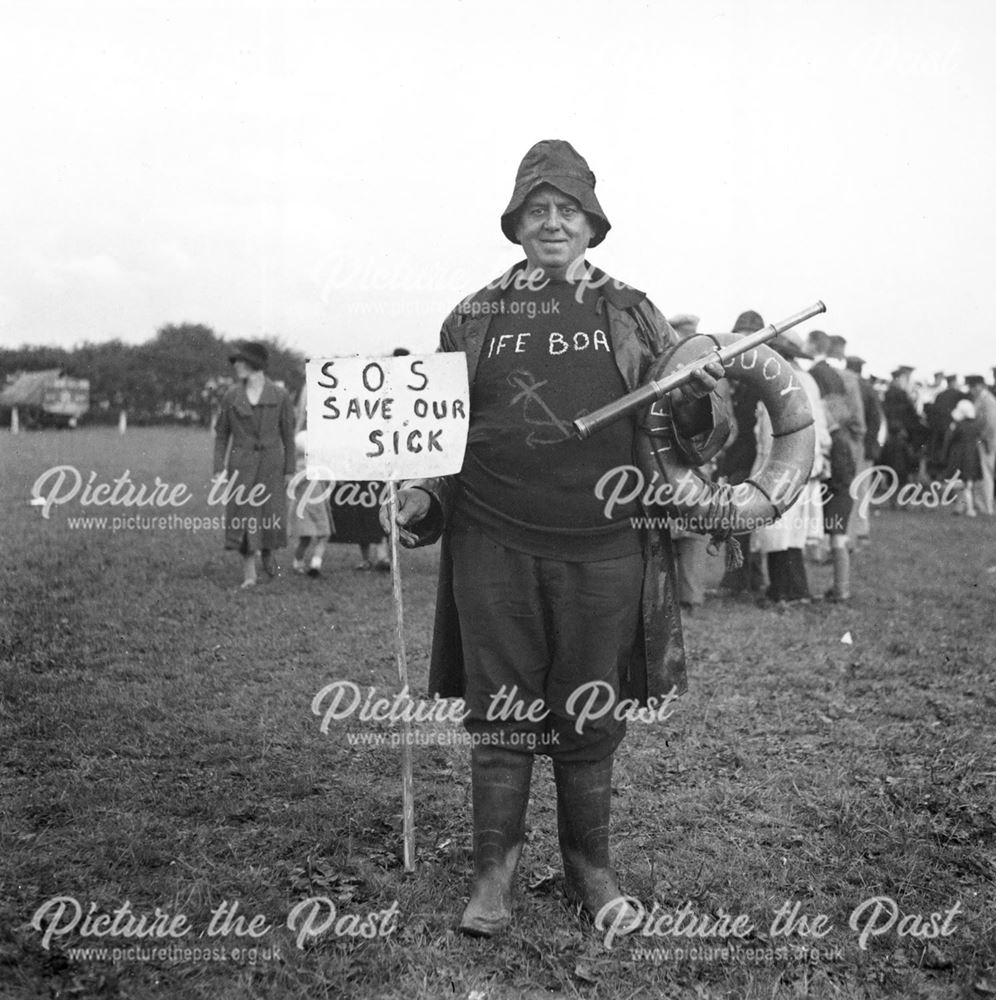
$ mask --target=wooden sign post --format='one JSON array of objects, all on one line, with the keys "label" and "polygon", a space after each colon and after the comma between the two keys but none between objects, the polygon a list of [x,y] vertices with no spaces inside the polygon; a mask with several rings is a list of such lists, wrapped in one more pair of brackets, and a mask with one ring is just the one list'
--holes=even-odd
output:
[{"label": "wooden sign post", "polygon": [[[397,668],[403,691],[409,687],[404,638],[403,600],[396,519],[399,481],[455,474],[462,468],[468,426],[469,398],[466,363],[463,353],[382,358],[341,357],[309,360],[306,372],[307,413],[306,474],[308,479],[382,480],[388,483],[390,514],[390,540]],[[411,720],[402,719],[401,756],[405,870],[414,871],[414,806]]]}]

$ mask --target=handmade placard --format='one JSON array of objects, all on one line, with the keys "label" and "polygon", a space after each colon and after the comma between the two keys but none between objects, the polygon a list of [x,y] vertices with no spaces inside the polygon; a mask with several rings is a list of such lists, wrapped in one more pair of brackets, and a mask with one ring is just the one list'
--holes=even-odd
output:
[{"label": "handmade placard", "polygon": [[[343,357],[309,360],[306,370],[306,477],[318,480],[374,480],[386,482],[395,624],[394,641],[400,685],[405,692],[409,687],[405,645],[402,587],[400,574],[397,483],[402,480],[457,474],[462,467],[469,423],[469,390],[465,355],[438,353],[424,356],[405,355],[386,358]],[[406,871],[415,871],[415,823],[411,719],[404,719],[400,726],[403,829],[403,860]]]},{"label": "handmade placard", "polygon": [[466,363],[463,353],[381,358],[343,357],[310,360],[307,364],[307,439],[306,458],[308,479],[367,480],[395,481],[452,474],[461,469],[468,431],[469,397]]}]

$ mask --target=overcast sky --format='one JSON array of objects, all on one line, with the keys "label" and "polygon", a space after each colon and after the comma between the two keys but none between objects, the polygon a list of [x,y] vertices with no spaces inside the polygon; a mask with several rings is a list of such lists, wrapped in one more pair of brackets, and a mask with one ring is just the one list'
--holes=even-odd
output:
[{"label": "overcast sky", "polygon": [[165,323],[203,322],[228,338],[275,335],[310,356],[434,349],[441,319],[455,303],[521,257],[497,226],[523,152],[539,138],[566,138],[588,159],[613,230],[589,260],[645,291],[665,313],[696,312],[705,331],[729,330],[743,308],[776,320],[822,298],[830,310],[819,326],[844,336],[880,375],[900,363],[966,373],[996,365],[991,327],[996,261],[996,5],[986,0],[880,0],[700,2],[378,2],[6,2],[0,15],[0,99],[3,145],[0,221],[0,344],[64,344],[115,338],[141,343]]}]

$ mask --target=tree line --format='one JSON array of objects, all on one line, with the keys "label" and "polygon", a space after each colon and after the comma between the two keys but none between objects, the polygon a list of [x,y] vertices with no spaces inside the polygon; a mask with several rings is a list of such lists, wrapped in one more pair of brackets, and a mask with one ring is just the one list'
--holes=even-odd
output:
[{"label": "tree line", "polygon": [[[122,409],[127,411],[129,422],[138,424],[179,423],[210,425],[213,410],[233,379],[228,357],[234,342],[218,336],[208,325],[184,323],[164,325],[150,341],[135,345],[116,340],[99,343],[84,343],[70,349],[47,346],[0,347],[0,386],[17,373],[59,368],[68,376],[90,380],[90,409],[83,422],[116,422]],[[270,352],[269,377],[282,383],[295,396],[303,383],[305,357],[273,337],[260,337]]]}]

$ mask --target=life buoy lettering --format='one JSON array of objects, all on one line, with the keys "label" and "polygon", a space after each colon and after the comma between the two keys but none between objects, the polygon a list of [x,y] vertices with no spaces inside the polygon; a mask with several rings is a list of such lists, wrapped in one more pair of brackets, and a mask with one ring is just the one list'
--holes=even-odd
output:
[{"label": "life buoy lettering", "polygon": [[[813,460],[815,429],[808,399],[790,365],[773,350],[763,345],[735,357],[726,368],[727,378],[751,383],[770,415],[773,434],[772,450],[760,471],[738,487],[711,483],[694,467],[683,460],[681,450],[674,446],[674,429],[667,406],[648,405],[640,424],[637,446],[641,469],[659,473],[671,487],[664,505],[667,514],[681,518],[703,531],[750,531],[777,520],[796,499],[809,478]],[[736,334],[722,334],[710,336],[698,335],[688,338],[658,359],[647,374],[646,382],[662,380],[680,367],[740,340]]]}]

